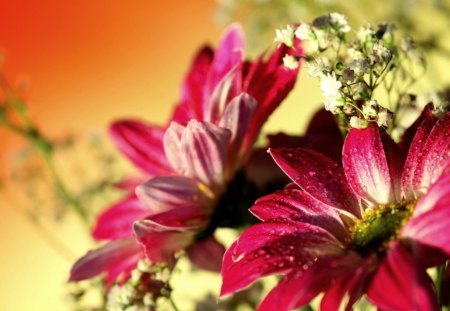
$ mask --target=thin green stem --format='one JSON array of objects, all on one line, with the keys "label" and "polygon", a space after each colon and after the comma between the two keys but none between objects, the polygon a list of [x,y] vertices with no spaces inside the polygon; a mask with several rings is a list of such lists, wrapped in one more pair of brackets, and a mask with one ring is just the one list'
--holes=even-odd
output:
[{"label": "thin green stem", "polygon": [[442,305],[442,283],[445,270],[445,264],[441,265],[442,266],[437,267],[437,271],[436,286],[436,290],[439,303]]},{"label": "thin green stem", "polygon": [[40,144],[35,144],[35,147],[39,149],[42,154],[45,161],[54,180],[59,193],[63,198],[66,203],[72,206],[74,210],[86,226],[89,227],[89,218],[87,213],[76,198],[70,193],[62,179],[59,174],[55,166],[53,157],[52,152],[50,149],[44,147]]},{"label": "thin green stem", "polygon": [[0,85],[6,92],[8,96],[8,104],[19,116],[24,126],[19,126],[11,122],[7,119],[2,120],[1,124],[11,131],[23,137],[32,143],[32,144],[41,154],[54,180],[57,190],[67,204],[73,207],[73,209],[85,225],[89,227],[89,216],[76,197],[72,195],[57,170],[55,164],[53,156],[54,151],[52,143],[41,134],[26,111],[26,106],[8,85],[5,78],[0,73]]},{"label": "thin green stem", "polygon": [[301,310],[302,311],[314,311],[314,309],[309,305],[304,306]]},{"label": "thin green stem", "polygon": [[171,296],[169,297],[169,301],[174,311],[179,311],[178,307],[177,306]]}]

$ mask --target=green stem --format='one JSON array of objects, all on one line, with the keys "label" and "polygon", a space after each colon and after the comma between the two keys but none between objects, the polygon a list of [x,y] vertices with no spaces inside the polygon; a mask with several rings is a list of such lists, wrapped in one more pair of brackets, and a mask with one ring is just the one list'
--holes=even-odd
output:
[{"label": "green stem", "polygon": [[35,146],[41,153],[44,159],[55,182],[58,191],[63,198],[66,203],[72,206],[74,210],[84,224],[89,228],[89,219],[88,215],[77,199],[73,196],[67,188],[65,184],[57,171],[56,167],[54,162],[52,149],[47,147],[49,145],[44,141],[34,141]]},{"label": "green stem", "polygon": [[301,310],[302,311],[313,311],[314,309],[309,305],[304,306]]},{"label": "green stem", "polygon": [[179,311],[178,307],[176,305],[171,296],[169,297],[169,301],[171,305],[174,310],[175,311]]}]

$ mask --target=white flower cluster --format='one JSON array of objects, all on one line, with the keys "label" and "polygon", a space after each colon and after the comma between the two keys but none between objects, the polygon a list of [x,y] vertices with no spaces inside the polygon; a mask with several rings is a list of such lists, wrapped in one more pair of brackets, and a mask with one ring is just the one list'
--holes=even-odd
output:
[{"label": "white flower cluster", "polygon": [[[298,68],[300,57],[294,56],[299,54],[304,61],[310,75],[319,79],[321,88],[324,98],[323,102],[326,109],[334,114],[341,114],[348,127],[359,128],[367,126],[371,122],[375,122],[381,127],[392,128],[393,112],[397,111],[399,106],[398,102],[402,94],[394,93],[403,84],[408,86],[416,79],[411,74],[409,61],[416,59],[419,65],[423,62],[411,38],[407,37],[403,38],[400,43],[396,42],[394,34],[396,29],[393,25],[381,24],[376,27],[368,25],[362,26],[353,33],[346,17],[338,13],[331,13],[314,19],[311,23],[300,23],[297,27],[289,26],[277,31],[277,37],[275,41],[290,45],[295,50],[294,40],[301,42],[301,53],[291,53],[283,58],[286,67],[292,69]],[[388,102],[376,102],[381,88],[387,93],[382,99],[388,98]],[[403,79],[395,78],[400,75]]]},{"label": "white flower cluster", "polygon": [[[107,299],[107,311],[146,311],[156,306],[157,299],[161,297],[168,297],[170,293],[168,286],[168,282],[170,277],[170,269],[165,265],[152,265],[145,259],[138,262],[137,268],[132,271],[130,279],[123,285],[114,285],[109,292]],[[146,286],[142,286],[144,281]]]}]

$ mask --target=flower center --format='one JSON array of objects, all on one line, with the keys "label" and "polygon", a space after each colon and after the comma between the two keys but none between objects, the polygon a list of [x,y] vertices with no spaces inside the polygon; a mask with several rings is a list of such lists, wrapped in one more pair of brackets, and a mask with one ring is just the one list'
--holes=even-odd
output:
[{"label": "flower center", "polygon": [[396,238],[404,223],[411,218],[415,203],[402,203],[404,204],[386,206],[382,205],[370,210],[363,215],[362,219],[356,222],[352,229],[352,239],[350,243],[350,248],[360,253],[365,254],[375,251],[376,252],[383,252],[386,248],[388,242]]}]

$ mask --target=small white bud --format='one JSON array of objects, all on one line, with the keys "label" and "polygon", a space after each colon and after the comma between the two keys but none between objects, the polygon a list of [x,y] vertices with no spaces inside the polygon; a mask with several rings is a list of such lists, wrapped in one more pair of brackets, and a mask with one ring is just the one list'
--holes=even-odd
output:
[{"label": "small white bud", "polygon": [[368,124],[368,122],[364,119],[360,119],[360,118],[356,116],[352,116],[350,119],[350,126],[353,128],[359,129],[366,128]]},{"label": "small white bud", "polygon": [[299,66],[299,62],[296,57],[295,57],[291,55],[285,55],[283,58],[283,62],[285,67],[289,69],[294,70],[298,68]]},{"label": "small white bud", "polygon": [[339,13],[330,13],[330,23],[336,27],[337,27],[338,32],[342,33],[346,33],[350,31],[352,29],[351,28],[348,23],[347,17]]},{"label": "small white bud", "polygon": [[306,23],[302,23],[295,31],[295,35],[298,39],[303,40],[316,40],[316,36],[313,30],[310,25]]},{"label": "small white bud", "polygon": [[294,43],[294,29],[292,25],[288,25],[284,28],[278,29],[276,29],[276,36],[274,40],[277,43],[282,43],[289,47],[293,47]]},{"label": "small white bud", "polygon": [[392,119],[392,113],[390,112],[386,109],[382,109],[378,114],[377,122],[378,126],[388,126],[389,123]]}]

